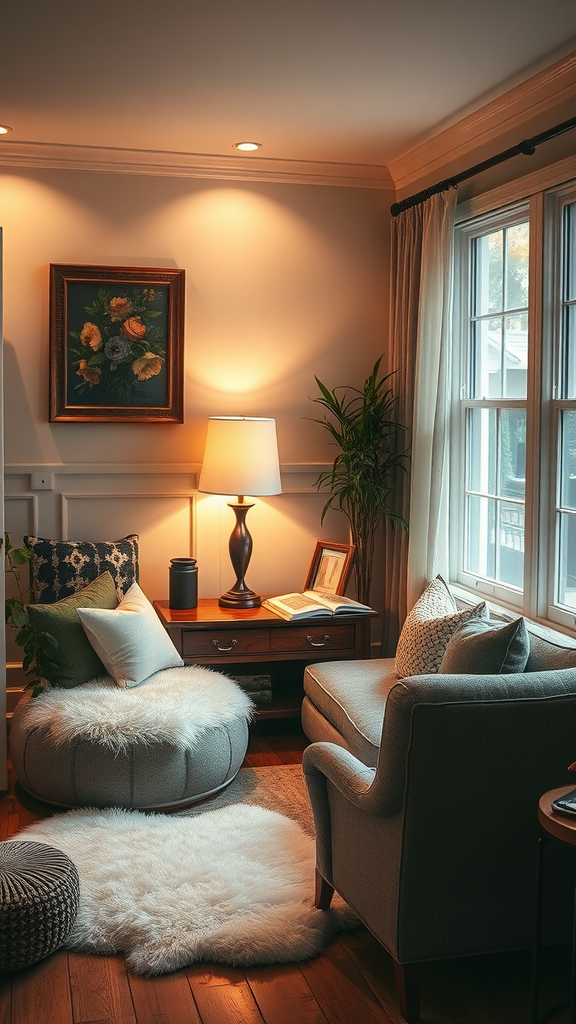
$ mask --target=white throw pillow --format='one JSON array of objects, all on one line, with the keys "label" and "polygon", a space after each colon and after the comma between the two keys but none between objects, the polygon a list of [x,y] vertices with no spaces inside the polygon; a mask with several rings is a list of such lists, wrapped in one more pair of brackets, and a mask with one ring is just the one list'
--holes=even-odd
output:
[{"label": "white throw pillow", "polygon": [[137,686],[158,671],[183,666],[184,662],[160,621],[153,607],[144,594],[138,584],[134,582],[116,609],[112,611],[94,608],[76,609],[90,643],[110,674],[121,688]]},{"label": "white throw pillow", "polygon": [[489,619],[489,612],[486,603],[482,602],[470,609],[459,611],[450,590],[442,577],[437,576],[429,585],[413,607],[405,621],[397,646],[395,665],[395,671],[398,678],[428,674],[438,672],[447,646],[453,634],[461,624],[473,618]]}]

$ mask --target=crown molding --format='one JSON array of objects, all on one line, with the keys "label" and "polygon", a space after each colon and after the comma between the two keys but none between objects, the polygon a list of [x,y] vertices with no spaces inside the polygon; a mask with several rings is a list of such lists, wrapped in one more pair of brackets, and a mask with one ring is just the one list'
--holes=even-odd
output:
[{"label": "crown molding", "polygon": [[576,52],[573,52],[451,125],[391,162],[388,167],[399,193],[408,193],[414,184],[424,178],[441,177],[440,171],[449,163],[460,161],[471,153],[501,137],[506,132],[521,128],[528,122],[568,101],[576,99]]},{"label": "crown molding", "polygon": [[394,183],[386,166],[270,159],[241,156],[226,156],[69,145],[3,140],[0,144],[0,168],[23,167],[89,171],[96,172],[170,176],[223,180],[316,185],[387,190],[394,191]]}]

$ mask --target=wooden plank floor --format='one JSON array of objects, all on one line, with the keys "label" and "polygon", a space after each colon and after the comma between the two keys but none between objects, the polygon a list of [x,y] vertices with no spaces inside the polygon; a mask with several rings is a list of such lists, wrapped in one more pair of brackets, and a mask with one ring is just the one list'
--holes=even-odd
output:
[{"label": "wooden plank floor", "polygon": [[[337,937],[319,958],[298,964],[237,969],[202,963],[167,976],[150,979],[128,974],[122,959],[59,951],[36,965],[0,980],[0,1024],[402,1024],[396,1000],[390,957],[365,929]],[[529,1024],[529,954],[524,952],[427,964],[422,967],[422,1024]],[[254,727],[245,763],[255,767],[300,763],[306,740],[294,721],[266,723]],[[569,950],[547,950],[543,972],[541,1012],[567,998],[569,979]],[[8,794],[0,794],[0,839],[13,834],[45,813],[41,804],[19,802],[12,773]],[[554,1016],[556,1024],[567,1023],[568,1013],[563,1011]]]}]

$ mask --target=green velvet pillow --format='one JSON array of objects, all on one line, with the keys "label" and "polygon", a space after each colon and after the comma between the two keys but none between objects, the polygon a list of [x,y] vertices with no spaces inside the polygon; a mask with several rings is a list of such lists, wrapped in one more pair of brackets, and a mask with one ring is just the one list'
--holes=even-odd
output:
[{"label": "green velvet pillow", "polygon": [[71,688],[95,678],[108,675],[107,670],[87,639],[77,609],[90,607],[110,610],[116,608],[118,603],[114,581],[110,573],[106,571],[86,587],[72,595],[52,604],[29,605],[27,609],[32,623],[36,627],[53,635],[58,642],[58,648],[54,651],[53,658],[58,664],[58,670],[51,673],[48,680],[52,686]]},{"label": "green velvet pillow", "polygon": [[450,674],[506,674],[524,671],[529,655],[529,638],[524,619],[520,618],[514,621],[503,625],[490,620],[472,619],[460,626],[455,632],[449,642],[439,668],[439,673]]}]

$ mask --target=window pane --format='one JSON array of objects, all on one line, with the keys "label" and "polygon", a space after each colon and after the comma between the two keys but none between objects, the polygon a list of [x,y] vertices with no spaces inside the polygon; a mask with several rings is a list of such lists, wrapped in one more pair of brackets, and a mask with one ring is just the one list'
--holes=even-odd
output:
[{"label": "window pane", "polygon": [[497,411],[493,409],[473,409],[468,411],[468,489],[486,494],[496,494],[497,458]]},{"label": "window pane", "polygon": [[528,221],[506,229],[506,282],[505,309],[515,309],[527,307],[528,303],[529,238],[529,228]]},{"label": "window pane", "polygon": [[560,430],[560,450],[559,454],[560,466],[560,503],[563,508],[576,510],[576,411],[563,411],[561,415]]},{"label": "window pane", "polygon": [[505,497],[524,499],[525,492],[526,418],[525,409],[514,409],[510,410],[502,409],[500,415],[500,466],[498,494]]},{"label": "window pane", "polygon": [[471,397],[477,399],[498,398],[502,397],[502,367],[503,323],[501,318],[492,318],[485,320],[477,321],[472,324],[473,340],[472,378],[470,384]]},{"label": "window pane", "polygon": [[497,231],[474,239],[474,281],[472,309],[472,315],[479,316],[501,311],[503,306],[503,230]]},{"label": "window pane", "polygon": [[524,508],[520,505],[469,495],[467,511],[467,531],[466,570],[481,576],[519,589],[523,587],[524,541]]},{"label": "window pane", "polygon": [[467,540],[466,563],[465,568],[472,573],[491,579],[495,579],[495,517],[496,501],[490,499],[469,495],[467,503]]},{"label": "window pane", "polygon": [[526,313],[519,313],[505,318],[505,353],[504,368],[505,374],[504,389],[502,397],[524,399],[527,395],[528,326],[528,317]]},{"label": "window pane", "polygon": [[557,600],[559,604],[566,606],[572,609],[576,608],[576,515],[569,513],[561,513],[559,517],[559,543]]},{"label": "window pane", "polygon": [[562,398],[572,399],[576,398],[576,307],[572,305],[565,305],[563,311],[563,335],[562,339],[563,351],[563,379],[561,383]]},{"label": "window pane", "polygon": [[499,509],[498,549],[496,553],[497,569],[497,579],[501,582],[522,589],[523,585],[524,539],[524,506],[502,502]]},{"label": "window pane", "polygon": [[576,204],[574,202],[565,208],[564,225],[564,300],[568,301],[576,299]]}]

